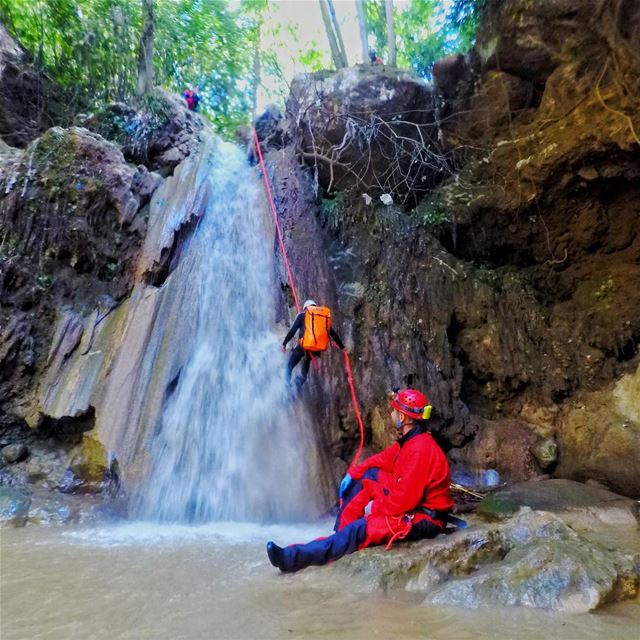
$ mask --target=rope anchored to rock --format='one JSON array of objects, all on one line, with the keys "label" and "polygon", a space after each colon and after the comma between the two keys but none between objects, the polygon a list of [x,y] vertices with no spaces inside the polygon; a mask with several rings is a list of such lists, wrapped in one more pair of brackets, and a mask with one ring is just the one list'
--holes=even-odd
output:
[{"label": "rope anchored to rock", "polygon": [[[293,274],[284,243],[281,228],[279,223],[274,200],[261,149],[260,142],[256,131],[254,127],[253,132],[253,137],[263,178],[277,237],[282,254],[285,267],[296,310],[299,314],[301,310],[294,283]],[[359,428],[359,434],[360,440],[359,445],[351,465],[358,463],[364,444],[364,427],[357,399],[348,351],[343,350],[346,374],[349,386],[351,399]],[[317,364],[315,358],[312,360],[317,371]]]}]

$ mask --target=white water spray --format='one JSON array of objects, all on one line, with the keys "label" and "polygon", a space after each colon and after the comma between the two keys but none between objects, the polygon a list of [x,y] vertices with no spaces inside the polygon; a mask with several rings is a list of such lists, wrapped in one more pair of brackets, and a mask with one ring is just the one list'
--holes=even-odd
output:
[{"label": "white water spray", "polygon": [[215,148],[203,151],[211,154],[208,206],[188,250],[191,257],[192,271],[182,286],[196,288],[193,308],[184,309],[181,321],[193,324],[195,347],[166,406],[159,428],[152,442],[149,480],[137,502],[140,517],[167,522],[199,523],[217,520],[279,521],[315,517],[323,510],[326,492],[321,453],[311,423],[300,408],[294,411],[285,382],[285,358],[279,349],[279,341],[275,334],[273,241],[258,174],[247,165],[240,151],[227,143],[218,143]]}]

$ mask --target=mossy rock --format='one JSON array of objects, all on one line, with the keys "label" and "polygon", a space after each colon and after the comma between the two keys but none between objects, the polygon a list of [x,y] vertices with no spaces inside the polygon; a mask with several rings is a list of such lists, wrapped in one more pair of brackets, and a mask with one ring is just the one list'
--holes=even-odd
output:
[{"label": "mossy rock", "polygon": [[75,449],[72,455],[68,470],[72,476],[71,483],[74,490],[90,492],[101,490],[110,473],[108,454],[102,443],[91,435],[84,434],[81,442]]}]

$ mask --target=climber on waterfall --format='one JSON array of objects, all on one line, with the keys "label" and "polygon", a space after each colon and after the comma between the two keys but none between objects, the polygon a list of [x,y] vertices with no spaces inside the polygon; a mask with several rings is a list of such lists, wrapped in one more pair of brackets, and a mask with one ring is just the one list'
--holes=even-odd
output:
[{"label": "climber on waterfall", "polygon": [[360,549],[385,543],[389,545],[396,540],[414,540],[434,537],[444,531],[448,522],[464,528],[467,524],[449,514],[454,504],[450,494],[450,469],[446,457],[425,427],[431,413],[431,406],[426,395],[416,389],[404,389],[391,394],[390,416],[398,437],[396,442],[381,452],[368,458],[364,462],[350,467],[339,487],[340,507],[333,534],[307,543],[280,547],[271,541],[267,543],[267,553],[271,563],[284,572],[293,572],[311,565],[322,565]]},{"label": "climber on waterfall", "polygon": [[286,346],[298,331],[298,343],[292,351],[287,366],[287,382],[290,383],[293,370],[302,359],[303,361],[300,375],[296,378],[296,387],[298,391],[302,388],[308,375],[312,356],[319,356],[321,352],[326,351],[331,338],[341,350],[345,349],[343,342],[331,325],[331,312],[329,308],[318,306],[314,300],[306,300],[303,306],[303,311],[298,314],[282,343],[282,350],[286,352]]}]

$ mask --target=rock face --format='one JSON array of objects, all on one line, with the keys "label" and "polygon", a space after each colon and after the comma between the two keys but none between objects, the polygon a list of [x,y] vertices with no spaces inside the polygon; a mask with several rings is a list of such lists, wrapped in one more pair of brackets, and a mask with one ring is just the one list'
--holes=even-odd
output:
[{"label": "rock face", "polygon": [[[547,473],[583,480],[592,478],[628,495],[640,496],[637,418],[630,391],[640,360],[640,299],[637,286],[640,255],[638,101],[640,97],[640,64],[636,48],[638,15],[633,2],[601,2],[597,12],[571,2],[491,2],[475,48],[467,57],[447,59],[433,73],[442,90],[441,136],[448,149],[456,148],[458,170],[409,212],[381,203],[369,189],[346,181],[323,199],[314,204],[314,183],[307,178],[291,177],[298,149],[293,142],[270,156],[278,209],[288,230],[287,247],[301,296],[333,303],[336,326],[348,337],[359,398],[364,409],[368,440],[376,448],[386,443],[386,390],[397,385],[415,385],[426,389],[435,409],[432,424],[452,459],[463,466],[497,469],[510,481]],[[385,103],[357,91],[360,75],[353,71],[300,80],[291,99],[310,108],[289,111],[289,131],[301,124],[307,154],[318,131],[332,132],[328,149],[351,139],[344,113],[385,109]],[[311,391],[317,403],[329,448],[346,463],[351,458],[357,434],[339,362],[327,359]],[[330,186],[326,171],[318,174],[320,185]],[[339,99],[349,104],[348,110],[336,105]]]},{"label": "rock face", "polygon": [[[25,390],[38,366],[46,359],[58,362],[65,360],[78,345],[84,329],[69,307],[95,304],[100,299],[111,300],[110,307],[131,288],[132,267],[141,243],[146,224],[142,217],[135,218],[145,198],[138,189],[135,179],[138,172],[125,162],[119,150],[102,138],[84,129],[53,128],[22,152],[11,154],[0,168],[0,233],[3,263],[0,272],[1,334],[0,414],[25,416]],[[54,344],[48,348],[56,307],[64,319],[53,339]]]},{"label": "rock face", "polygon": [[300,136],[300,153],[318,174],[319,183],[329,191],[355,187],[359,190],[390,195],[402,203],[413,199],[436,182],[447,165],[439,154],[434,104],[431,87],[405,73],[385,71],[365,65],[341,70],[335,73],[322,72],[295,77],[287,107],[288,116]]}]

